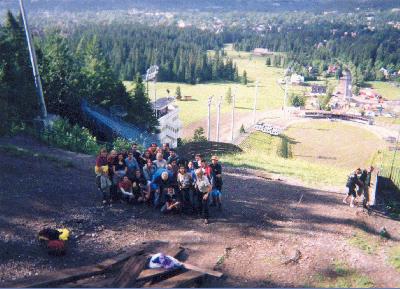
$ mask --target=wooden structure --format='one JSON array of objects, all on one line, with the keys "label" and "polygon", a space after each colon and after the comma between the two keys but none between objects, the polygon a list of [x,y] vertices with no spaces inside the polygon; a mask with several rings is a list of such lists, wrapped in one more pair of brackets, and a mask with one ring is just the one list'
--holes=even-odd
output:
[{"label": "wooden structure", "polygon": [[40,276],[15,281],[6,285],[6,287],[31,288],[46,287],[75,288],[79,287],[88,288],[99,288],[110,287],[115,288],[150,287],[164,288],[195,287],[201,284],[207,276],[212,276],[216,278],[220,278],[224,275],[220,272],[202,268],[183,262],[183,268],[163,269],[147,269],[147,265],[151,256],[156,253],[162,252],[166,255],[172,256],[180,260],[181,255],[185,249],[178,245],[157,241],[152,242],[143,243],[128,250],[121,254],[94,265],[68,269]]}]

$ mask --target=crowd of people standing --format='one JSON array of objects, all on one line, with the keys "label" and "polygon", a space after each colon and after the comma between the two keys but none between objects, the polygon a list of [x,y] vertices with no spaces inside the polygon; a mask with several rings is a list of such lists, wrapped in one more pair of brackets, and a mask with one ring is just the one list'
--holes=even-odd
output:
[{"label": "crowd of people standing", "polygon": [[201,215],[205,224],[209,223],[209,206],[214,206],[222,209],[221,195],[222,191],[222,168],[217,156],[212,156],[210,165],[201,154],[196,154],[193,160],[187,160],[179,157],[175,150],[169,147],[167,143],[160,147],[154,142],[144,153],[138,152],[137,143],[133,143],[130,150],[119,151],[113,150],[109,152],[102,148],[96,159],[95,169],[97,186],[102,195],[104,206],[112,206],[113,202],[121,200],[131,203],[144,203],[158,209],[163,213],[197,213]]}]

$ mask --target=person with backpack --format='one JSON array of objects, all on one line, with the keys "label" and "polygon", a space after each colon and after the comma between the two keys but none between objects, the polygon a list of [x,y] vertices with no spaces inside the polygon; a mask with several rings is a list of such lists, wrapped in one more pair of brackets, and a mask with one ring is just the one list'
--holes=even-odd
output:
[{"label": "person with backpack", "polygon": [[360,180],[359,178],[361,175],[361,169],[359,168],[352,173],[348,176],[348,181],[347,179],[346,187],[348,188],[348,192],[347,196],[343,199],[343,203],[348,204],[348,198],[351,197],[350,200],[350,207],[354,207],[354,201],[357,195],[356,194],[356,187],[359,186],[357,187],[363,186],[363,184]]},{"label": "person with backpack", "polygon": [[373,166],[369,166],[371,167],[367,170],[363,170],[365,171],[365,177],[363,191],[363,206],[364,208],[368,208],[369,200],[369,192],[371,185],[372,172],[374,171],[374,167]]},{"label": "person with backpack", "polygon": [[221,203],[222,185],[223,184],[222,179],[222,167],[220,163],[218,163],[218,157],[216,156],[212,156],[211,160],[213,164],[209,165],[209,166],[211,170],[213,183],[212,182],[213,187],[212,196],[212,202],[211,206],[216,206],[218,203],[218,208],[221,209],[222,205]]}]

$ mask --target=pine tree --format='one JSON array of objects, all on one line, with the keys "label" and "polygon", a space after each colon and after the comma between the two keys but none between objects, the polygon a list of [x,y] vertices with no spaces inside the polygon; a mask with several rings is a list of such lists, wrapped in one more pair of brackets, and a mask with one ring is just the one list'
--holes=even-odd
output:
[{"label": "pine tree", "polygon": [[141,126],[145,126],[149,130],[154,131],[155,127],[158,125],[158,121],[154,115],[152,106],[146,92],[145,86],[142,79],[141,75],[137,74],[135,82],[135,89],[131,92],[129,100],[128,109],[128,115],[127,120],[135,124]]},{"label": "pine tree", "polygon": [[248,84],[247,73],[245,69],[243,72],[242,82],[245,86],[246,85]]},{"label": "pine tree", "polygon": [[181,89],[179,85],[176,89],[175,95],[176,97],[176,99],[181,100],[182,100]]},{"label": "pine tree", "polygon": [[228,104],[231,104],[233,99],[231,88],[232,87],[228,87],[228,89],[225,96],[225,99]]},{"label": "pine tree", "polygon": [[43,58],[40,67],[43,84],[44,95],[48,111],[51,113],[66,117],[73,123],[78,123],[81,119],[80,111],[79,109],[84,89],[81,91],[79,86],[84,83],[82,74],[70,51],[64,38],[57,34],[50,34],[46,39],[42,47]]},{"label": "pine tree", "polygon": [[11,12],[7,12],[4,26],[0,26],[0,134],[4,134],[8,132],[12,124],[31,121],[38,114],[38,103],[27,45],[23,28],[20,17],[17,20]]}]

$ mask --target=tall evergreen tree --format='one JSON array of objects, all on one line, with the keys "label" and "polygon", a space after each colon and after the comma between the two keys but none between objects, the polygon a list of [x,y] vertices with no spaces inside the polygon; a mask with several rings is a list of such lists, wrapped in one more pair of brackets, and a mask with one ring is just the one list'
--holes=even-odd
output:
[{"label": "tall evergreen tree", "polygon": [[49,112],[68,118],[74,123],[81,121],[80,108],[81,100],[84,90],[82,86],[85,82],[84,78],[77,63],[74,59],[65,39],[56,33],[51,33],[45,40],[42,46],[42,57],[40,67],[46,104]]},{"label": "tall evergreen tree", "polygon": [[233,99],[231,88],[232,87],[228,87],[228,88],[226,92],[225,99],[228,104],[231,104]]},{"label": "tall evergreen tree", "polygon": [[158,125],[158,121],[153,112],[153,109],[150,100],[147,95],[144,83],[140,74],[137,74],[135,81],[135,87],[133,91],[130,95],[128,109],[128,115],[127,120],[136,124],[140,126],[144,126],[148,129],[152,130]]},{"label": "tall evergreen tree", "polygon": [[244,85],[247,85],[248,81],[247,77],[247,73],[245,69],[243,72],[243,74],[242,81]]}]

